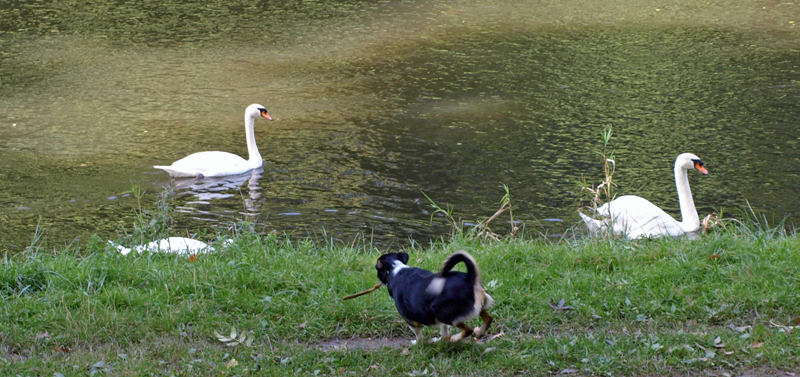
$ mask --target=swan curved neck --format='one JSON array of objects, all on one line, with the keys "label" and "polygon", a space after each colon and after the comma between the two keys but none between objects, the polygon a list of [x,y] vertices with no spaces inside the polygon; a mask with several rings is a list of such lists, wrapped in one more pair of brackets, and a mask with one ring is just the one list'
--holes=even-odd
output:
[{"label": "swan curved neck", "polygon": [[254,133],[255,118],[249,115],[250,114],[245,114],[245,121],[246,139],[249,156],[248,162],[255,166],[261,166],[263,161],[256,144]]},{"label": "swan curved neck", "polygon": [[682,221],[679,223],[682,229],[687,232],[697,231],[699,229],[700,225],[699,217],[694,203],[688,179],[687,170],[675,165],[674,171],[676,186],[678,194]]}]

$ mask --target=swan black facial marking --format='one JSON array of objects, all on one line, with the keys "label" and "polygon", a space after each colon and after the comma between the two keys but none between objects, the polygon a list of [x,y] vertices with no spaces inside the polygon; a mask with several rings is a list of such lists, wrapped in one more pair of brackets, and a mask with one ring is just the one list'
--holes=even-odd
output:
[{"label": "swan black facial marking", "polygon": [[692,159],[692,160],[696,166],[697,165],[698,165],[702,167],[704,166],[704,164],[701,160],[697,159]]}]

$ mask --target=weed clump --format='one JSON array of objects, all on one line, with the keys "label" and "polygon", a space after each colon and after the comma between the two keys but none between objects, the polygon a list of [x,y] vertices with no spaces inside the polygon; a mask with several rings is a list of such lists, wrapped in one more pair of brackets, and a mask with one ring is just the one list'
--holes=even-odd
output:
[{"label": "weed clump", "polygon": [[133,195],[137,201],[137,207],[134,211],[134,219],[132,232],[128,232],[124,225],[121,225],[122,234],[118,233],[120,245],[143,245],[155,240],[169,237],[174,221],[171,215],[169,201],[175,192],[170,188],[166,187],[159,193],[152,209],[143,207],[142,202],[146,192],[139,185],[131,184],[131,190]]},{"label": "weed clump", "polygon": [[[503,239],[512,239],[521,235],[521,228],[518,221],[515,221],[512,208],[510,190],[508,186],[504,184],[502,186],[505,192],[504,196],[500,199],[500,207],[494,214],[487,218],[478,220],[474,226],[468,227],[466,222],[460,216],[457,220],[454,214],[454,210],[451,206],[442,207],[426,194],[421,192],[429,202],[434,210],[431,214],[431,222],[435,215],[439,214],[445,218],[451,228],[452,237],[464,237],[469,240],[499,241]],[[509,214],[509,219],[510,229],[507,235],[502,236],[492,230],[490,224],[507,210]]]}]

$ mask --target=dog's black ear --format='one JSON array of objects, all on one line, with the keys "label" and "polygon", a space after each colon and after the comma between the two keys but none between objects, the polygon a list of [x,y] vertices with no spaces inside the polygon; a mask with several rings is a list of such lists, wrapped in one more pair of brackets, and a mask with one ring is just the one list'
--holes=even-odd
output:
[{"label": "dog's black ear", "polygon": [[403,252],[398,254],[402,263],[407,264],[408,260],[409,260],[409,256],[407,253]]}]

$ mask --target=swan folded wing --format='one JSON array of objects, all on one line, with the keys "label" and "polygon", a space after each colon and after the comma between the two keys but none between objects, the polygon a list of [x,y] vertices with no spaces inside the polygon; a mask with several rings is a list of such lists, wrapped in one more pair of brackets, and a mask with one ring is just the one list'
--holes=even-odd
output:
[{"label": "swan folded wing", "polygon": [[609,220],[613,222],[613,230],[615,234],[622,235],[632,239],[655,236],[668,235],[673,237],[683,235],[685,232],[677,221],[668,214],[655,205],[643,198],[636,196],[623,196],[602,207]]},{"label": "swan folded wing", "polygon": [[[214,248],[210,246],[206,243],[198,240],[182,237],[170,237],[151,242],[143,245],[139,245],[128,248],[118,245],[111,241],[107,241],[122,254],[126,255],[133,251],[140,253],[145,251],[156,252],[164,252],[182,254],[195,254],[209,251],[214,252]],[[231,243],[229,240],[222,244],[226,246]]]},{"label": "swan folded wing", "polygon": [[154,166],[154,168],[165,170],[172,176],[177,177],[195,177],[202,174],[203,176],[210,177],[232,175],[240,174],[261,166],[262,164],[258,162],[251,163],[236,155],[231,153],[219,151],[207,151],[205,152],[199,152],[188,156],[175,162],[169,166]]},{"label": "swan folded wing", "polygon": [[208,250],[213,252],[213,248],[204,242],[190,238],[180,237],[171,237],[157,241],[154,241],[146,245],[146,249],[152,251],[159,251],[179,253],[179,254],[186,253],[195,253]]}]

